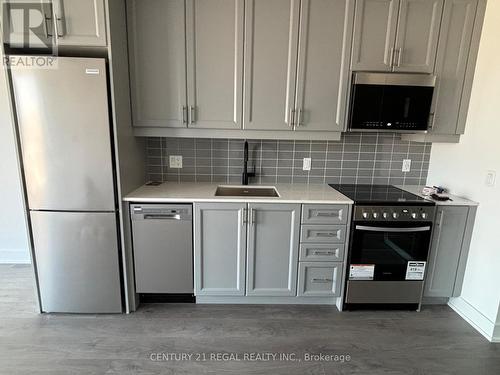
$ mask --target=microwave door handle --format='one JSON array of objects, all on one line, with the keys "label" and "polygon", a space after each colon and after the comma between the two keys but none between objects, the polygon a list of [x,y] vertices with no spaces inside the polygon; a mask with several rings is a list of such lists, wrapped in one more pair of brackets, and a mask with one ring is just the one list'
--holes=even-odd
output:
[{"label": "microwave door handle", "polygon": [[400,228],[382,227],[374,227],[370,226],[356,225],[355,229],[360,230],[376,232],[391,232],[398,233],[417,232],[421,232],[430,231],[431,227],[430,226],[418,227]]}]

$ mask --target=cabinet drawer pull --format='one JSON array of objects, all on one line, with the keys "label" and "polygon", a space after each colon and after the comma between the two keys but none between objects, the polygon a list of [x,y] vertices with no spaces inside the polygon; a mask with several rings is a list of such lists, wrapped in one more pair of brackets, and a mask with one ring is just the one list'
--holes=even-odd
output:
[{"label": "cabinet drawer pull", "polygon": [[333,282],[333,279],[327,278],[314,278],[310,281],[312,281],[312,283],[328,283]]},{"label": "cabinet drawer pull", "polygon": [[336,254],[332,251],[328,251],[316,250],[312,252],[314,253],[312,254],[317,255],[325,255],[325,256],[329,255],[333,255]]},{"label": "cabinet drawer pull", "polygon": [[339,216],[334,212],[317,212],[315,216],[318,217],[332,217]]},{"label": "cabinet drawer pull", "polygon": [[316,237],[336,237],[336,234],[332,232],[318,232],[317,234],[316,232]]}]

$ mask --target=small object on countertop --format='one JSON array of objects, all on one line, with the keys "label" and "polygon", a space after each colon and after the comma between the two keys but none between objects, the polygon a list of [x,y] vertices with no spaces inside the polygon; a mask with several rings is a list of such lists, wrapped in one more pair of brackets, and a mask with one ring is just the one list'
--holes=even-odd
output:
[{"label": "small object on countertop", "polygon": [[147,186],[158,186],[162,184],[162,182],[158,181],[150,181],[145,184]]},{"label": "small object on countertop", "polygon": [[437,201],[452,201],[452,200],[449,196],[441,194],[433,193],[435,194],[431,194],[431,198],[432,198]]},{"label": "small object on countertop", "polygon": [[437,193],[436,189],[433,187],[425,186],[422,191],[422,195],[427,196]]},{"label": "small object on countertop", "polygon": [[441,194],[445,192],[445,189],[441,187],[437,186],[434,186],[435,190],[436,188],[436,193],[439,194]]}]

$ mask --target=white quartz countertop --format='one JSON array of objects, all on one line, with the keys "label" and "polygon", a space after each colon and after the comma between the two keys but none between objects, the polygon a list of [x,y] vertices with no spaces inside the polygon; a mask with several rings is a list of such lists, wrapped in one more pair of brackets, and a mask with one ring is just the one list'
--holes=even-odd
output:
[{"label": "white quartz countertop", "polygon": [[212,183],[174,182],[166,182],[156,186],[150,186],[144,185],[126,196],[125,201],[142,203],[203,202],[236,202],[299,203],[322,204],[353,204],[353,201],[334,189],[325,184],[295,184],[249,185],[249,187],[256,186],[276,187],[280,197],[216,197],[215,193],[217,186],[240,186],[238,185],[232,185]]},{"label": "white quartz countertop", "polygon": [[451,200],[445,201],[439,201],[435,200],[428,196],[424,196],[422,193],[424,186],[412,185],[408,185],[404,186],[396,186],[396,187],[414,194],[431,201],[436,203],[436,205],[457,206],[478,206],[480,203],[473,201],[457,196],[449,194],[445,194],[451,198]]}]

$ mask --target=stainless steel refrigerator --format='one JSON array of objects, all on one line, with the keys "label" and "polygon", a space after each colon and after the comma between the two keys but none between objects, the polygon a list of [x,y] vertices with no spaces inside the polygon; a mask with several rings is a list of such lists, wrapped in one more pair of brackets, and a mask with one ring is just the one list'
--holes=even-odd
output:
[{"label": "stainless steel refrigerator", "polygon": [[11,71],[21,146],[24,173],[29,210],[35,262],[42,312],[91,313],[120,313],[122,309],[117,220],[117,209],[105,59],[58,57],[56,67],[46,69],[27,67],[13,67]]}]

